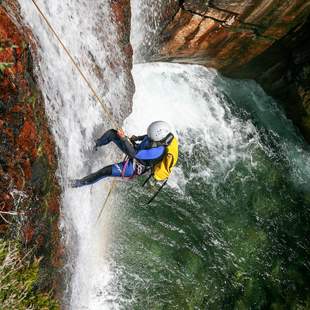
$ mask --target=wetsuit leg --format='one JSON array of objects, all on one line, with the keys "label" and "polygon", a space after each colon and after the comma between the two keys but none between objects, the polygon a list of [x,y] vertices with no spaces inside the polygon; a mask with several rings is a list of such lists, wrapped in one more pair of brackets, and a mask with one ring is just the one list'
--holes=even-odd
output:
[{"label": "wetsuit leg", "polygon": [[109,129],[111,130],[106,131],[100,138],[96,140],[96,147],[106,145],[112,141],[113,142],[119,147],[122,152],[126,153],[126,148],[123,141],[118,137],[117,132],[117,131],[113,129]]},{"label": "wetsuit leg", "polygon": [[89,175],[81,179],[73,180],[71,186],[74,187],[79,187],[92,184],[106,177],[131,177],[135,174],[133,163],[132,161],[124,161],[119,163],[104,167],[96,172]]},{"label": "wetsuit leg", "polygon": [[105,167],[104,167],[96,172],[93,173],[81,179],[79,179],[73,180],[72,184],[70,185],[73,187],[80,187],[85,185],[89,185],[94,183],[104,178],[112,175],[112,165],[110,165]]}]

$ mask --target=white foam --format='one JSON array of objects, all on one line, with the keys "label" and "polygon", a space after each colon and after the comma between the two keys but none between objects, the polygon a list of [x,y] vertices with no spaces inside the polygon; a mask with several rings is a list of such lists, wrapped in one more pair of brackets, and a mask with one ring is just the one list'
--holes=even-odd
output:
[{"label": "white foam", "polygon": [[[19,2],[25,22],[33,33],[37,47],[38,77],[45,101],[46,109],[59,152],[59,176],[62,187],[62,221],[61,226],[65,232],[67,253],[71,255],[66,263],[67,269],[72,271],[72,281],[66,284],[68,288],[63,304],[72,309],[102,309],[107,297],[98,292],[104,291],[111,279],[108,253],[109,235],[112,225],[109,221],[109,211],[105,211],[100,222],[96,223],[97,216],[109,189],[109,181],[101,182],[93,186],[77,189],[68,188],[67,179],[81,177],[112,161],[111,152],[98,151],[95,155],[91,151],[96,137],[105,130],[112,127],[101,107],[60,45],[30,0]],[[126,94],[126,74],[124,69],[119,66],[117,72],[113,67],[114,62],[121,63],[122,55],[115,34],[117,30],[113,22],[109,3],[97,0],[91,1],[79,1],[73,0],[59,1],[36,0],[39,6],[98,94],[116,117],[116,121],[124,117],[123,112],[129,109],[128,103],[124,101]]]},{"label": "white foam", "polygon": [[[135,65],[133,72],[136,88],[132,113],[125,121],[125,127],[129,134],[145,134],[147,126],[154,120],[164,120],[170,123],[175,134],[180,136],[182,152],[190,156],[193,151],[201,146],[209,151],[209,156],[212,161],[206,165],[197,167],[198,172],[205,177],[211,176],[220,172],[227,171],[236,160],[249,156],[247,149],[251,143],[250,135],[257,139],[257,131],[250,121],[245,122],[233,116],[225,99],[214,84],[214,80],[217,74],[214,70],[207,69],[201,66],[160,63]],[[175,182],[172,175],[171,184]],[[180,183],[185,184],[181,177]]]}]

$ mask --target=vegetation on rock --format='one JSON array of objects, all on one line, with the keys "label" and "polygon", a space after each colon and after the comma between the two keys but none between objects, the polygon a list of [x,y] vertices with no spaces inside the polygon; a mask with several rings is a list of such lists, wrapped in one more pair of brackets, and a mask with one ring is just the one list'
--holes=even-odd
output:
[{"label": "vegetation on rock", "polygon": [[37,280],[39,276],[40,262],[42,260],[34,257],[30,250],[24,254],[19,243],[15,241],[7,241],[0,238],[0,297],[1,309],[33,309],[48,310],[59,309],[59,305],[52,297],[50,292],[45,293],[41,292],[37,292],[36,288]]},{"label": "vegetation on rock", "polygon": [[1,274],[0,297],[1,309],[57,309],[57,302],[53,300],[58,285],[62,251],[58,226],[60,190],[56,180],[55,173],[57,166],[54,142],[50,133],[45,114],[42,96],[36,87],[36,82],[33,76],[31,54],[27,42],[1,6],[0,8],[0,178],[0,262]]}]

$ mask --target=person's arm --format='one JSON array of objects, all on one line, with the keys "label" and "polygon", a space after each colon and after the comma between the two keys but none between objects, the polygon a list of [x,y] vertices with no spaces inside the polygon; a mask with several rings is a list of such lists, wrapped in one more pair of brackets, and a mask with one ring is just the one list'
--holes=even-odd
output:
[{"label": "person's arm", "polygon": [[137,151],[135,149],[133,145],[130,141],[128,137],[123,137],[125,138],[120,138],[124,146],[124,150],[125,154],[132,158],[134,158],[136,154]]},{"label": "person's arm", "polygon": [[137,151],[135,149],[133,145],[130,141],[128,137],[126,136],[124,131],[123,129],[119,129],[117,132],[118,137],[119,137],[122,142],[123,146],[123,150],[125,154],[132,158],[134,158],[136,154]]}]

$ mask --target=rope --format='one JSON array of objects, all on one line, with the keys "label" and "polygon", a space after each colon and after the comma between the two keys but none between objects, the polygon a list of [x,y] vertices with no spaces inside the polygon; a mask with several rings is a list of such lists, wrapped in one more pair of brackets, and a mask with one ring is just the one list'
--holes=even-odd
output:
[{"label": "rope", "polygon": [[[96,99],[100,104],[103,110],[108,118],[111,122],[114,127],[117,129],[118,125],[115,121],[112,114],[107,108],[101,98],[100,98],[95,90],[81,69],[74,59],[69,51],[66,47],[53,27],[47,18],[38,5],[35,0],[31,0],[40,15],[43,19],[50,30],[54,35],[65,52],[74,66],[78,71],[85,82],[93,94]],[[103,211],[116,184],[116,180],[113,180],[111,184],[110,188],[103,205],[97,219],[97,223]]]},{"label": "rope", "polygon": [[75,61],[71,54],[62,41],[59,36],[42,11],[38,5],[35,0],[32,0],[32,2],[36,8],[39,13],[46,23],[48,27],[54,35],[62,47],[69,58],[80,74],[82,78],[85,82],[93,94],[102,107],[107,116],[115,128],[119,127],[118,126],[114,120],[113,117],[112,113],[107,109],[104,103],[97,94],[97,93],[79,66]]},{"label": "rope", "polygon": [[96,223],[97,224],[102,214],[109,199],[110,195],[111,194],[113,190],[116,185],[116,181],[114,180],[113,180],[107,195],[104,202],[102,207],[99,213],[97,218]]}]

